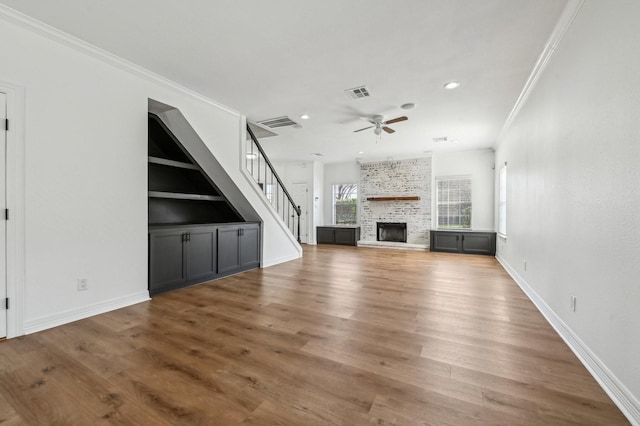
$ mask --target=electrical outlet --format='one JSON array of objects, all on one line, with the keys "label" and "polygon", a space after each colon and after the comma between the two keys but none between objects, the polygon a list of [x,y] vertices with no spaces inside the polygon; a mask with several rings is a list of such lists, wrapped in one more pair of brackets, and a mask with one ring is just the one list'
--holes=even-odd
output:
[{"label": "electrical outlet", "polygon": [[84,291],[88,289],[88,279],[86,278],[78,278],[77,283],[77,290],[80,291]]},{"label": "electrical outlet", "polygon": [[571,309],[574,313],[576,310],[576,297],[573,295],[571,295]]}]

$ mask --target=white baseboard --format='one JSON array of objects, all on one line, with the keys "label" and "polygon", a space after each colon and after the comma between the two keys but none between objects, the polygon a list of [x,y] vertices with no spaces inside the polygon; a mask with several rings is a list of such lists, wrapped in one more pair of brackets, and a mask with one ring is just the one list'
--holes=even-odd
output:
[{"label": "white baseboard", "polygon": [[495,257],[508,273],[525,293],[578,358],[613,401],[633,425],[640,426],[640,402],[608,368],[548,305],[535,291],[498,253]]},{"label": "white baseboard", "polygon": [[107,312],[150,300],[148,291],[145,291],[101,302],[75,309],[65,311],[51,315],[25,321],[24,330],[25,334],[29,334],[44,330]]},{"label": "white baseboard", "polygon": [[272,259],[264,260],[261,266],[263,268],[269,267],[272,266],[289,261],[298,259],[302,257],[302,253],[301,253],[297,255],[285,256]]}]

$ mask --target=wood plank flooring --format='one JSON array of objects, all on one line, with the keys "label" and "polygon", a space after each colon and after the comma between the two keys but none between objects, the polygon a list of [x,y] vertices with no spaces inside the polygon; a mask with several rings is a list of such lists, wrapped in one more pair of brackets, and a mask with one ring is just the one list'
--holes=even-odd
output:
[{"label": "wood plank flooring", "polygon": [[629,424],[625,418],[494,258],[406,251],[332,246],[307,246],[302,259],[154,297],[152,301],[27,336],[0,343],[0,423],[10,425],[70,424],[75,425],[114,424],[164,425],[175,424],[232,425],[606,425]]}]

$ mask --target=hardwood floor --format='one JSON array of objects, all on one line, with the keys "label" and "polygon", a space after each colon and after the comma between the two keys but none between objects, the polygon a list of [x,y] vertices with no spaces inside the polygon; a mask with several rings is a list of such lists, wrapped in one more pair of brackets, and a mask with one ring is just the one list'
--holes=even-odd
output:
[{"label": "hardwood floor", "polygon": [[302,259],[154,297],[151,301],[31,335],[0,343],[0,424],[92,424],[321,425],[435,425],[500,424],[505,425],[628,424],[626,419],[493,257],[331,246],[308,246]]}]

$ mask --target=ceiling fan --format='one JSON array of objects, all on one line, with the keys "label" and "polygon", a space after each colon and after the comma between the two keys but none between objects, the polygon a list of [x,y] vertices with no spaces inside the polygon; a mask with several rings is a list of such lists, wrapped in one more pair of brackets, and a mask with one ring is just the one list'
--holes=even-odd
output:
[{"label": "ceiling fan", "polygon": [[386,126],[390,124],[408,120],[408,117],[404,116],[399,117],[385,121],[383,115],[375,115],[370,118],[362,118],[372,124],[372,126],[368,126],[354,131],[354,132],[358,132],[373,128],[376,135],[380,135],[382,130],[390,134],[396,131]]}]

